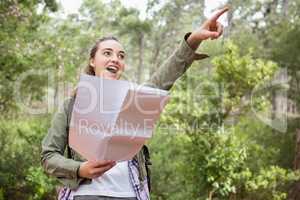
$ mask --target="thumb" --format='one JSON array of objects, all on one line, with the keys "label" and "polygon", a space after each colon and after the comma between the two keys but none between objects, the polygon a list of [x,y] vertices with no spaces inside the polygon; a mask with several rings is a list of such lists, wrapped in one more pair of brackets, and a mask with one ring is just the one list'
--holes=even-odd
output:
[{"label": "thumb", "polygon": [[206,34],[208,38],[214,39],[218,37],[219,35],[219,33],[214,31],[207,31]]}]

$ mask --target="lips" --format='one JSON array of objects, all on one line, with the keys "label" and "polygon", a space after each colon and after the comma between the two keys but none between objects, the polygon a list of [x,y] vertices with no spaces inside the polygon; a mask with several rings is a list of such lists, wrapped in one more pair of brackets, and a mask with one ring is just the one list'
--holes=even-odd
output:
[{"label": "lips", "polygon": [[110,65],[106,67],[106,70],[114,74],[115,74],[119,71],[119,67],[114,65]]}]

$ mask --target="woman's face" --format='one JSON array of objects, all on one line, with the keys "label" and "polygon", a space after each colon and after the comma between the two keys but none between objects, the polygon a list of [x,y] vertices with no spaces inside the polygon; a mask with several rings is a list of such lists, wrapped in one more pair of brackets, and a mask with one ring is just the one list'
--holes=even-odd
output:
[{"label": "woman's face", "polygon": [[125,65],[125,53],[123,48],[121,44],[118,42],[114,40],[106,40],[98,44],[98,49],[95,55],[95,57],[90,60],[90,64],[93,68],[94,66],[95,75],[103,78],[108,79],[115,80],[120,78],[123,71],[124,71]]}]

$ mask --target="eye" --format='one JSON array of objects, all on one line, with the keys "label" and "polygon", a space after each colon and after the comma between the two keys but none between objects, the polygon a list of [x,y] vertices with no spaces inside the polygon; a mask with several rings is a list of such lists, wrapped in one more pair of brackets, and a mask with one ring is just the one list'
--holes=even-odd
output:
[{"label": "eye", "polygon": [[119,54],[119,59],[123,59],[121,60],[125,59],[125,55],[123,54]]},{"label": "eye", "polygon": [[103,55],[108,56],[112,55],[111,54],[111,52],[109,51],[105,51],[104,50]]}]

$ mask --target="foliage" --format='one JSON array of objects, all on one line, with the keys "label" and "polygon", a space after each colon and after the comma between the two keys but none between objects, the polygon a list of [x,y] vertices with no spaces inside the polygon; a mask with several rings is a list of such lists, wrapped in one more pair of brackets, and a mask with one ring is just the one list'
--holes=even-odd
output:
[{"label": "foliage", "polygon": [[51,199],[54,197],[53,192],[56,188],[56,181],[53,179],[46,176],[45,175],[44,171],[41,166],[33,166],[28,168],[26,179],[28,186],[33,188],[33,194],[28,198],[33,200],[44,199]]},{"label": "foliage", "polygon": [[[193,65],[183,77],[176,83],[171,92],[171,100],[164,113],[150,142],[152,161],[152,200],[207,199],[236,199],[275,200],[288,199],[288,194],[295,182],[300,180],[299,171],[293,169],[296,145],[295,134],[299,127],[299,114],[288,115],[288,125],[286,134],[279,132],[261,121],[253,110],[268,113],[274,112],[276,88],[264,87],[272,81],[275,72],[282,68],[288,69],[288,110],[299,110],[299,55],[300,34],[299,13],[300,1],[272,1],[268,0],[254,1],[228,0],[232,8],[228,16],[229,26],[225,31],[225,38],[218,41],[207,41],[202,43],[200,51],[208,53],[213,59],[207,59]],[[49,126],[51,115],[28,115],[17,100],[16,95],[25,106],[39,106],[43,108],[53,101],[57,103],[66,93],[64,86],[69,85],[74,86],[80,72],[88,62],[88,51],[96,39],[104,35],[116,35],[122,42],[127,52],[127,60],[126,79],[142,81],[148,78],[174,50],[185,34],[194,28],[204,20],[204,1],[188,0],[165,1],[149,0],[147,4],[147,10],[142,20],[140,10],[125,7],[119,0],[108,1],[84,0],[78,14],[63,16],[57,2],[53,0],[14,1],[5,0],[0,2],[0,107],[2,118],[0,122],[0,199],[55,199],[56,180],[46,176],[40,165],[40,143]],[[264,88],[258,94],[256,89]]]},{"label": "foliage", "polygon": [[230,133],[203,133],[206,134],[200,137],[195,137],[191,146],[191,152],[201,151],[200,155],[194,154],[192,157],[190,162],[195,163],[192,169],[194,173],[197,184],[199,188],[195,192],[201,195],[201,196],[205,196],[204,191],[209,191],[208,198],[211,199],[215,195],[219,194],[221,196],[225,197],[232,193],[236,193],[236,178],[243,169],[245,164],[245,160],[247,157],[246,148],[241,145],[237,137]]},{"label": "foliage", "polygon": [[0,135],[1,147],[0,172],[0,182],[1,194],[4,199],[52,199],[48,194],[53,194],[54,188],[53,180],[49,179],[41,170],[40,163],[40,154],[41,148],[39,144],[49,124],[47,121],[50,118],[45,118],[44,120],[34,119],[23,121],[6,120],[2,119],[0,123],[1,124]]},{"label": "foliage", "polygon": [[[42,23],[46,23],[48,19],[46,15],[37,13],[36,9],[39,3],[43,2],[45,11],[48,9],[54,11],[57,9],[57,5],[54,0],[40,1],[12,1],[6,0],[0,2],[0,24],[1,28],[0,35],[1,44],[0,49],[0,61],[1,69],[0,73],[1,77],[0,82],[1,82],[0,93],[1,94],[0,101],[0,107],[3,112],[9,111],[16,106],[14,95],[16,85],[15,82],[18,81],[22,73],[31,70],[43,69],[43,65],[39,65],[39,60],[34,58],[41,53],[37,48],[38,44],[35,40],[38,34],[38,28]],[[32,76],[24,81],[26,82],[21,89],[25,92],[32,91],[31,98],[38,99],[39,94],[43,91],[41,87],[35,87],[36,85],[45,86],[44,82],[40,77]]]},{"label": "foliage", "polygon": [[190,143],[189,138],[182,134],[178,134],[172,129],[162,129],[162,127],[156,129],[155,136],[151,141],[150,145],[151,153],[151,162],[153,163],[151,174],[152,172],[152,191],[151,198],[156,199],[192,199],[191,192],[192,187],[192,183],[187,180],[185,176],[186,174],[190,173],[189,167],[190,163],[186,162],[185,156],[187,153],[187,147]]},{"label": "foliage", "polygon": [[[282,200],[287,198],[287,191],[286,193],[287,184],[285,183],[289,183],[295,181],[296,181],[300,178],[299,173],[300,172],[293,172],[289,170],[284,169],[277,166],[271,166],[267,169],[261,169],[256,176],[246,182],[246,189],[250,194],[251,195],[255,195],[256,200],[257,199],[262,199],[260,200],[267,199]],[[248,176],[252,176],[250,172]]]},{"label": "foliage", "polygon": [[[251,100],[255,103],[249,104],[249,95],[254,88],[270,81],[278,66],[273,62],[252,58],[251,53],[240,56],[238,47],[231,42],[226,44],[224,54],[217,57],[213,60],[214,66],[212,74],[199,76],[187,75],[173,88],[172,99],[162,120],[162,124],[166,123],[170,126],[164,130],[176,127],[172,134],[186,133],[186,136],[173,136],[168,139],[176,138],[172,143],[181,138],[186,138],[183,143],[185,151],[175,153],[171,156],[166,153],[166,157],[171,157],[179,168],[177,172],[185,171],[178,177],[177,173],[172,175],[177,177],[168,182],[174,181],[186,189],[182,190],[190,192],[185,195],[193,199],[211,199],[215,198],[224,199],[234,197],[240,199],[255,196],[256,199],[283,199],[287,194],[287,186],[299,178],[297,174],[280,167],[273,167],[280,155],[278,151],[284,145],[278,140],[273,139],[273,131],[260,122],[253,123],[249,115],[250,107],[256,104],[263,105],[270,100],[261,96]],[[168,145],[169,149],[164,148],[163,152],[173,152],[172,147],[177,149],[177,145]],[[179,199],[177,195],[169,194],[170,199]],[[264,191],[264,195],[256,195],[259,190]],[[164,164],[166,169],[173,168],[168,164]],[[201,99],[196,95],[195,91],[201,94]],[[237,113],[232,122],[232,113]],[[156,190],[161,191],[161,182]],[[289,174],[288,178],[281,174]],[[275,178],[268,181],[268,177]],[[245,132],[245,126],[249,128]],[[182,96],[187,97],[182,100]],[[266,174],[268,170],[272,171]],[[252,136],[248,135],[256,133]]]}]

